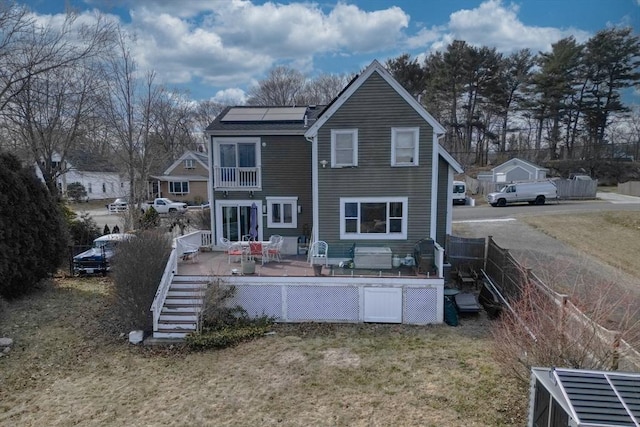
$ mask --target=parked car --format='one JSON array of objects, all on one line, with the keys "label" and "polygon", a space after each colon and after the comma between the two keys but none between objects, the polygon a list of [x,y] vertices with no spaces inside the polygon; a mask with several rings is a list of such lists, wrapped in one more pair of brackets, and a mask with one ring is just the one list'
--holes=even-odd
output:
[{"label": "parked car", "polygon": [[110,213],[111,212],[120,212],[125,211],[127,210],[129,205],[128,200],[127,198],[116,198],[113,202],[107,205],[106,206]]},{"label": "parked car", "polygon": [[453,181],[453,191],[452,196],[453,204],[459,204],[466,205],[466,185],[464,181]]},{"label": "parked car", "polygon": [[98,273],[105,274],[110,270],[109,260],[113,257],[116,248],[119,243],[130,238],[134,235],[126,233],[116,233],[102,236],[94,240],[92,248],[73,257],[73,268],[74,274],[82,275],[83,274],[94,274]]},{"label": "parked car", "polygon": [[159,214],[176,213],[183,213],[187,211],[188,205],[182,202],[174,202],[169,199],[165,198],[156,198],[155,200],[143,203],[141,209],[143,214],[149,207],[153,207]]},{"label": "parked car", "polygon": [[530,204],[543,205],[548,199],[557,200],[558,197],[556,184],[551,181],[530,181],[528,182],[521,182],[509,184],[505,186],[498,192],[491,193],[487,195],[487,202],[493,206],[498,206],[502,207],[508,204],[527,202]]}]

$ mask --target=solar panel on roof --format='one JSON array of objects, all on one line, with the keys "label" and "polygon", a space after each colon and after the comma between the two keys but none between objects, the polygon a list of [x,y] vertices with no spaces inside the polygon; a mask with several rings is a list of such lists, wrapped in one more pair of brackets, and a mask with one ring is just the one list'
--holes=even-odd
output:
[{"label": "solar panel on roof", "polygon": [[249,122],[272,121],[303,121],[306,113],[306,107],[273,107],[269,108],[265,107],[257,107],[253,108],[231,108],[220,121],[225,122]]}]

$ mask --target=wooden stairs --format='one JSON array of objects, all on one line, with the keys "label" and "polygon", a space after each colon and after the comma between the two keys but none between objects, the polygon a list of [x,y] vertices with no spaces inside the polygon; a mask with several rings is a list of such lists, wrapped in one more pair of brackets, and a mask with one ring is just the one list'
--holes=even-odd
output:
[{"label": "wooden stairs", "polygon": [[172,282],[159,318],[157,331],[153,332],[153,339],[183,339],[188,333],[196,331],[199,315],[202,308],[204,295],[206,291],[208,281],[201,276],[182,276],[176,275]]}]

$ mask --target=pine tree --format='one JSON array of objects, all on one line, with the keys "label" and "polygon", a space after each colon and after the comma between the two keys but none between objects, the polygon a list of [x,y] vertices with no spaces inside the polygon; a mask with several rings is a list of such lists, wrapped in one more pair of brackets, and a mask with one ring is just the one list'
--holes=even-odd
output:
[{"label": "pine tree", "polygon": [[68,240],[63,214],[43,183],[39,181],[32,170],[25,168],[15,156],[5,153],[0,153],[0,278],[0,295],[6,298],[13,298],[25,294],[34,289],[38,282],[56,271],[60,265],[66,251]]}]

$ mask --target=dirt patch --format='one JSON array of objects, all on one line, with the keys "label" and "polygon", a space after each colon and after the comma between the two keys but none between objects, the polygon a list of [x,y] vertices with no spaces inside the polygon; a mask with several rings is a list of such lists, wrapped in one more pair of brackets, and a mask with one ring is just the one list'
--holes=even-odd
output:
[{"label": "dirt patch", "polygon": [[320,353],[324,356],[324,362],[329,366],[344,368],[356,368],[360,366],[360,357],[347,348],[340,348],[338,349],[328,349]]}]

